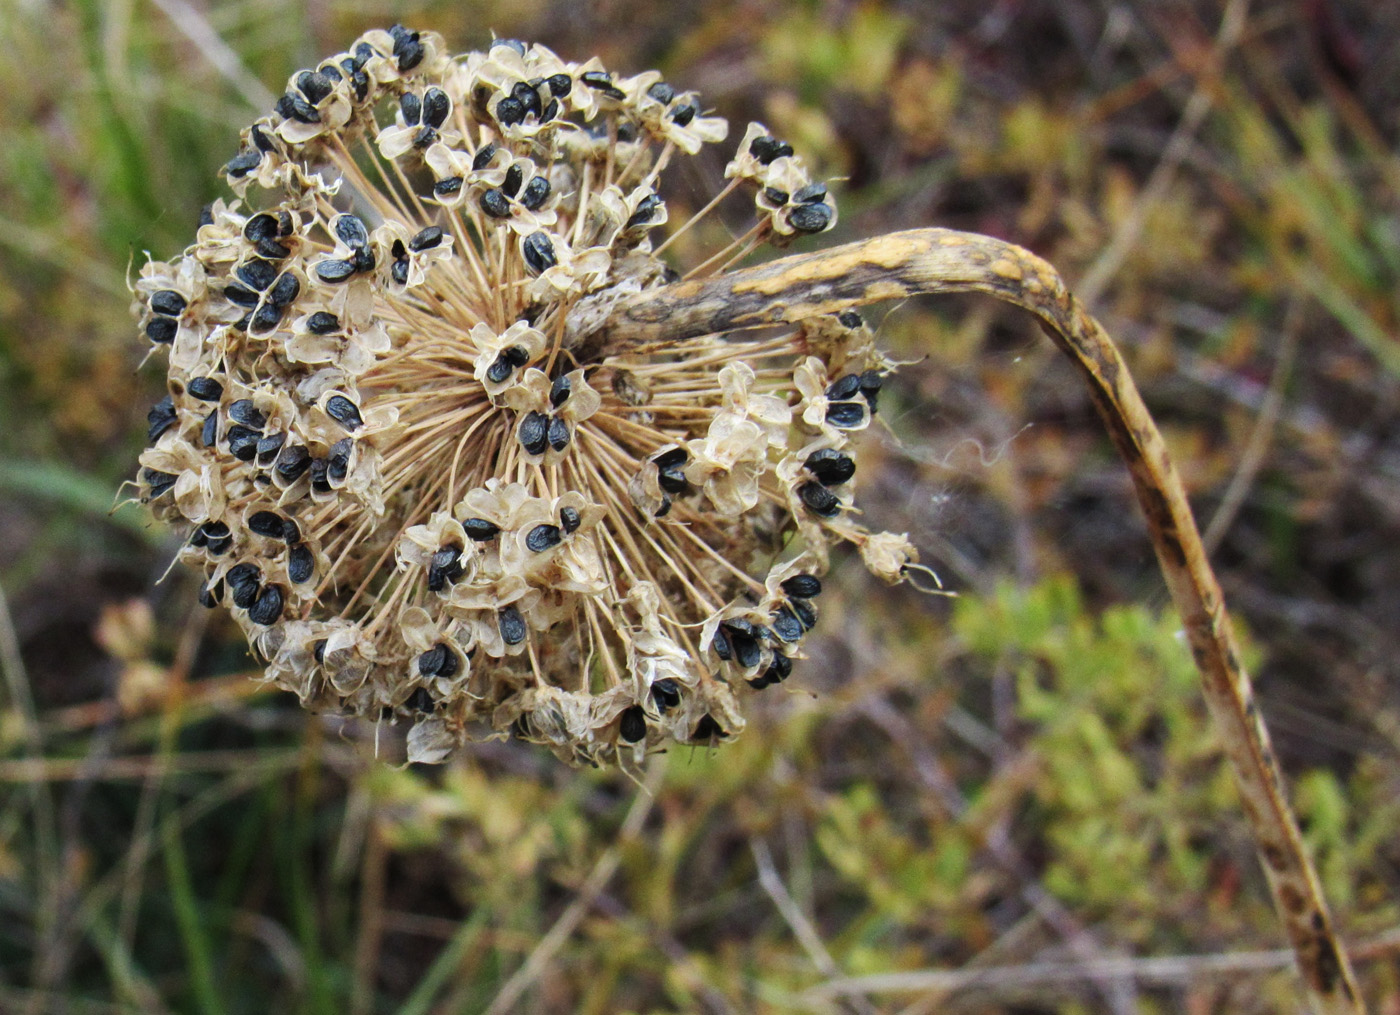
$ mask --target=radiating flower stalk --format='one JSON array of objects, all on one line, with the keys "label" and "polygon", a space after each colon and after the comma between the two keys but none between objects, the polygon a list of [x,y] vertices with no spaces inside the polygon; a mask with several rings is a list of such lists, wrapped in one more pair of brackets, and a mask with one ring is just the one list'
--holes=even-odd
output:
[{"label": "radiating flower stalk", "polygon": [[[875,575],[897,584],[920,565],[905,535],[869,532],[852,502],[861,432],[875,422],[881,385],[895,365],[879,353],[857,307],[922,292],[981,291],[1031,311],[1078,367],[1132,476],[1312,1001],[1320,1012],[1364,1010],[1293,815],[1184,492],[1160,436],[1112,343],[1043,260],[989,237],[928,228],[742,269],[755,249],[828,230],[837,217],[833,198],[784,141],[750,123],[725,171],[726,186],[688,222],[671,224],[658,180],[670,165],[728,137],[728,125],[653,72],[618,77],[596,61],[567,63],[543,47],[497,39],[487,52],[448,56],[439,37],[394,26],[293,77],[272,113],[249,127],[224,173],[240,200],[206,208],[195,243],[174,261],[143,266],[133,307],[152,346],[169,350],[169,394],[153,407],[137,484],[143,501],[186,536],[179,558],[202,573],[201,602],[229,607],[272,681],[315,709],[410,723],[409,757],[440,762],[467,740],[507,735],[541,743],[572,763],[633,765],[669,743],[714,744],[742,731],[741,696],[787,679],[813,625],[831,547],[850,542]],[[680,275],[664,255],[673,240],[741,189],[754,199],[753,227]]]}]

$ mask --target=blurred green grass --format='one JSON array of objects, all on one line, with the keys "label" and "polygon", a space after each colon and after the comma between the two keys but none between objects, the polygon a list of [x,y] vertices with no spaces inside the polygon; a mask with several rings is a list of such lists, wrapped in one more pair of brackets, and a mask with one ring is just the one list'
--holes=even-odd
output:
[{"label": "blurred green grass", "polygon": [[[1024,321],[975,300],[915,301],[885,318],[881,340],[909,365],[881,405],[892,433],[872,440],[861,500],[878,525],[911,533],[959,599],[872,587],[851,566],[838,566],[816,656],[787,694],[763,700],[738,744],[656,758],[650,796],[619,774],[566,771],[539,751],[490,743],[444,771],[394,768],[392,738],[318,719],[257,688],[234,629],[194,608],[190,582],[163,572],[172,547],[133,507],[109,514],[160,388],[126,314],[128,265],[179,251],[253,107],[246,96],[386,19],[353,3],[13,2],[0,25],[0,590],[0,1010],[22,1012],[365,1013],[771,1011],[1286,1011],[1298,1005],[1287,956],[1211,974],[1191,957],[1252,953],[1284,943],[1127,487],[1086,400]],[[1394,23],[1363,3],[1252,4],[1237,45],[1214,56],[1215,5],[1090,5],[708,2],[681,16],[659,4],[404,4],[397,16],[467,50],[497,31],[693,85],[735,125],[761,117],[843,185],[839,240],[925,223],[979,229],[1032,246],[1074,278],[1105,276],[1095,308],[1120,340],[1172,443],[1203,522],[1226,510],[1217,557],[1230,599],[1252,633],[1265,710],[1293,779],[1300,816],[1375,1011],[1397,1005],[1398,785],[1398,572],[1397,279],[1400,269]],[[911,970],[946,971],[944,987],[894,994],[836,981]],[[1160,189],[1146,190],[1194,93],[1209,103]],[[1095,974],[1097,960],[1181,957],[1165,977]],[[712,186],[722,161],[702,166],[680,203]],[[1115,270],[1098,268],[1104,250],[1135,229]],[[202,25],[230,48],[236,70],[202,36]]]}]

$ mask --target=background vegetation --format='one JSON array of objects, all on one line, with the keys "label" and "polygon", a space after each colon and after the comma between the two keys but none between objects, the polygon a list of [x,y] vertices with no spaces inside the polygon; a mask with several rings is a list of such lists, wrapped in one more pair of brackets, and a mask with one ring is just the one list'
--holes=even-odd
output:
[{"label": "background vegetation", "polygon": [[[440,31],[459,50],[484,45],[492,29],[630,71],[657,66],[733,122],[760,117],[842,185],[838,241],[925,223],[971,228],[1023,243],[1058,264],[1121,343],[1175,450],[1239,620],[1250,633],[1265,713],[1373,1011],[1400,1012],[1400,601],[1399,212],[1400,7],[1357,0],[804,2],[715,0],[692,7],[637,0],[449,0],[376,6],[351,0],[0,0],[0,1001],[3,1012],[139,1013],[818,1012],[1296,1012],[1294,975],[1128,486],[1080,388],[1028,321],[974,298],[891,307],[880,334],[907,366],[881,406],[891,432],[869,437],[861,498],[876,522],[912,535],[958,599],[872,586],[855,561],[837,562],[813,660],[782,692],[755,701],[750,729],[736,745],[661,756],[639,787],[616,773],[570,772],[533,747],[489,743],[444,769],[400,769],[375,758],[374,732],[304,715],[287,697],[260,693],[233,625],[197,607],[188,575],[164,572],[174,545],[134,508],[108,513],[161,389],[128,317],[124,270],[146,250],[167,258],[187,243],[237,135],[293,70],[393,19]],[[717,183],[727,149],[680,181],[676,203],[697,206]]]}]

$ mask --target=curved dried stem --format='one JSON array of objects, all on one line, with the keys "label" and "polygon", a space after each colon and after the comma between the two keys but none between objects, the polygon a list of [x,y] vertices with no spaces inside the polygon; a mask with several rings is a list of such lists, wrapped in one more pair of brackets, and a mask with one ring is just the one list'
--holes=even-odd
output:
[{"label": "curved dried stem", "polygon": [[592,358],[635,345],[805,319],[877,301],[948,292],[982,292],[1024,309],[1037,317],[1053,342],[1071,358],[1089,387],[1092,399],[1130,473],[1169,589],[1184,624],[1208,704],[1230,759],[1273,897],[1290,939],[1314,1009],[1325,1014],[1365,1011],[1347,958],[1336,937],[1318,878],[1304,850],[1296,820],[1284,796],[1282,778],[1240,658],[1219,585],[1210,566],[1181,483],[1157,429],[1113,343],[1047,262],[1016,246],[984,236],[941,229],[922,229],[891,234],[813,254],[794,256],[712,278],[686,281],[600,304],[582,303],[570,316],[570,341],[578,356]]}]

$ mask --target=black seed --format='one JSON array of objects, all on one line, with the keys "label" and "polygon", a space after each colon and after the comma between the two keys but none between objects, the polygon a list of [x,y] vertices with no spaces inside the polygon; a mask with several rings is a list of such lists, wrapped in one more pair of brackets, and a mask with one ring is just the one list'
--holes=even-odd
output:
[{"label": "black seed", "polygon": [[542,103],[538,91],[528,83],[522,81],[515,84],[511,91],[511,97],[520,103],[526,114],[539,117],[542,110]]},{"label": "black seed", "polygon": [[323,664],[328,641],[327,639],[318,639],[313,644],[313,658],[317,664]]},{"label": "black seed", "polygon": [[498,47],[505,47],[513,50],[522,56],[526,54],[526,44],[520,40],[509,38],[502,39],[493,39],[490,49],[494,49]]},{"label": "black seed", "polygon": [[410,264],[406,258],[395,261],[391,266],[390,274],[393,281],[400,285],[406,285],[408,281]]},{"label": "black seed", "polygon": [[447,95],[442,89],[435,87],[430,87],[425,94],[422,105],[422,120],[428,127],[439,128],[443,125],[451,110],[451,101]]},{"label": "black seed", "polygon": [[790,156],[794,154],[792,146],[771,136],[763,136],[754,139],[750,144],[749,153],[755,157],[761,164],[768,165],[780,157]]},{"label": "black seed", "polygon": [[806,233],[815,233],[823,231],[831,224],[832,214],[829,206],[821,203],[796,205],[788,214],[788,222],[796,230]]},{"label": "black seed", "polygon": [[409,126],[416,126],[420,124],[422,115],[422,101],[415,93],[407,92],[400,97],[399,104],[404,123]]},{"label": "black seed", "polygon": [[331,82],[338,82],[344,79],[344,76],[339,68],[334,65],[329,63],[318,68],[318,72],[324,77]]},{"label": "black seed", "polygon": [[668,105],[675,99],[675,92],[673,87],[663,81],[659,81],[651,86],[647,91],[648,96],[663,105]]},{"label": "black seed", "polygon": [[257,464],[265,466],[271,465],[276,458],[286,440],[286,434],[279,432],[262,437],[257,443],[256,448]]},{"label": "black seed", "polygon": [[684,128],[690,124],[699,111],[699,107],[692,101],[677,108],[669,114],[671,119],[677,126]]},{"label": "black seed", "polygon": [[484,192],[480,199],[480,205],[483,211],[495,218],[506,218],[510,216],[510,202],[500,189],[493,188]]},{"label": "black seed", "polygon": [[763,193],[764,197],[770,204],[780,206],[784,205],[790,200],[790,195],[785,191],[772,187],[765,187]]},{"label": "black seed", "polygon": [[550,447],[557,452],[562,452],[568,445],[571,438],[571,431],[566,421],[558,417],[551,417],[548,424],[547,437]]},{"label": "black seed", "polygon": [[716,631],[712,640],[711,647],[721,660],[728,661],[734,656],[725,626],[721,625]]},{"label": "black seed", "polygon": [[256,250],[265,257],[275,260],[282,260],[289,256],[291,252],[290,248],[272,239],[261,239],[255,245]]},{"label": "black seed", "polygon": [[247,398],[234,401],[228,408],[228,414],[234,421],[254,430],[261,430],[266,424],[266,416],[256,409],[252,400]]},{"label": "black seed", "polygon": [[765,688],[775,682],[769,675],[767,670],[764,673],[756,677],[748,679],[746,682],[750,687],[756,690],[760,690]]},{"label": "black seed", "polygon": [[206,417],[201,428],[201,443],[204,448],[213,448],[217,442],[218,420],[218,409],[211,411]]},{"label": "black seed", "polygon": [[395,54],[398,58],[398,67],[401,72],[406,72],[413,69],[420,64],[425,54],[424,48],[417,40],[395,45]]},{"label": "black seed", "polygon": [[863,325],[863,318],[856,312],[852,310],[846,310],[837,315],[839,323],[844,327],[850,329],[857,329]]},{"label": "black seed", "polygon": [[824,517],[832,517],[839,513],[840,505],[836,496],[830,492],[827,488],[816,482],[807,482],[798,488],[799,497],[807,508],[817,515]]},{"label": "black seed", "polygon": [[279,308],[284,308],[296,299],[300,291],[300,282],[294,274],[287,272],[277,277],[266,297],[268,302]]},{"label": "black seed", "polygon": [[275,239],[279,233],[278,219],[271,214],[264,212],[255,215],[248,219],[243,228],[243,236],[253,244],[268,239]]},{"label": "black seed", "polygon": [[829,401],[844,401],[855,397],[860,387],[860,377],[856,374],[848,374],[841,377],[826,389],[825,396]]},{"label": "black seed", "polygon": [[333,84],[324,75],[310,71],[303,71],[297,78],[297,86],[308,101],[314,105],[318,103],[333,91]]},{"label": "black seed", "polygon": [[580,80],[589,87],[600,92],[608,98],[617,101],[625,100],[627,95],[613,84],[609,73],[602,71],[590,71],[580,75]]},{"label": "black seed", "polygon": [[261,572],[257,565],[249,563],[242,563],[230,568],[225,579],[231,590],[234,605],[245,609],[252,605],[256,599],[261,585]]},{"label": "black seed", "polygon": [[493,523],[483,518],[468,518],[461,522],[466,535],[474,541],[479,542],[486,542],[496,537],[499,532],[499,527]]},{"label": "black seed", "polygon": [[257,124],[253,124],[250,128],[250,135],[257,149],[262,152],[266,153],[274,151],[275,147],[273,139]]},{"label": "black seed", "polygon": [[283,237],[290,235],[293,231],[295,223],[290,212],[283,210],[278,212],[278,220],[277,235]]},{"label": "black seed", "polygon": [[252,461],[256,454],[256,446],[261,434],[244,426],[236,425],[230,427],[226,435],[227,442],[230,453],[240,461]]},{"label": "black seed", "polygon": [[226,551],[232,542],[231,532],[227,524],[221,521],[207,521],[197,527],[190,541],[191,545],[204,546],[212,555],[219,555]]},{"label": "black seed", "polygon": [[691,739],[696,740],[710,741],[728,736],[726,732],[711,715],[707,714],[698,721]]},{"label": "black seed", "polygon": [[505,354],[501,353],[492,363],[487,372],[487,380],[494,384],[500,384],[509,378],[514,368]]},{"label": "black seed", "polygon": [[855,463],[851,458],[830,448],[817,450],[805,460],[805,466],[823,485],[828,487],[841,485],[851,479],[855,472]]},{"label": "black seed", "polygon": [[214,221],[212,211],[212,203],[203,206],[198,219],[197,227],[202,227],[208,225],[212,225]]},{"label": "black seed", "polygon": [[865,420],[866,405],[855,401],[835,402],[827,407],[826,420],[834,426],[843,429],[849,429],[857,427]]},{"label": "black seed", "polygon": [[248,609],[248,616],[254,623],[264,626],[270,626],[279,620],[282,613],[284,600],[282,592],[279,586],[270,584],[264,588],[254,604]]},{"label": "black seed", "polygon": [[796,203],[818,203],[824,201],[828,193],[828,187],[823,182],[813,182],[797,190],[792,196],[792,200]]},{"label": "black seed", "polygon": [[265,334],[276,329],[281,320],[284,310],[268,301],[259,306],[252,316],[247,329],[254,334]]},{"label": "black seed", "polygon": [[524,347],[516,345],[506,349],[503,354],[512,367],[520,367],[529,362],[529,355],[527,351]]},{"label": "black seed", "polygon": [[663,713],[680,704],[681,697],[679,686],[672,678],[665,678],[654,683],[651,688],[651,693],[659,709]]},{"label": "black seed", "polygon": [[178,331],[178,323],[174,318],[158,316],[152,318],[145,328],[145,333],[148,339],[158,344],[164,344],[173,342]]},{"label": "black seed", "polygon": [[327,478],[329,464],[327,460],[313,458],[310,463],[309,472],[310,482],[313,492],[325,494],[332,491]]},{"label": "black seed", "polygon": [[336,218],[334,225],[334,231],[336,235],[345,245],[354,251],[369,245],[369,233],[363,221],[358,217],[352,214],[342,214]]},{"label": "black seed", "polygon": [[429,713],[435,710],[435,703],[425,687],[417,687],[405,702],[403,707],[422,713]]},{"label": "black seed", "polygon": [[224,588],[222,578],[211,586],[207,581],[201,585],[198,597],[200,604],[205,607],[212,609],[222,600]]},{"label": "black seed", "polygon": [[349,438],[344,438],[332,445],[327,460],[327,477],[329,481],[338,483],[344,480],[348,474],[349,461],[353,446],[353,440]]},{"label": "black seed", "polygon": [[677,468],[662,470],[658,476],[658,484],[664,492],[677,495],[685,493],[688,488],[688,483],[683,473]]},{"label": "black seed", "polygon": [[547,122],[555,119],[558,115],[560,108],[560,104],[558,99],[551,99],[542,112],[540,118],[542,122]]},{"label": "black seed", "polygon": [[660,197],[653,193],[644,198],[638,205],[636,211],[627,219],[624,228],[628,230],[636,228],[652,221],[662,204]]},{"label": "black seed", "polygon": [[542,231],[538,231],[526,237],[522,243],[521,250],[525,261],[530,270],[536,274],[540,274],[557,264],[557,260],[551,239],[548,234]]},{"label": "black seed", "polygon": [[160,436],[176,423],[178,416],[173,404],[173,396],[167,395],[155,404],[147,413],[148,429],[148,442],[154,443]]},{"label": "black seed", "polygon": [[326,404],[326,413],[347,429],[353,431],[359,429],[363,424],[363,420],[359,410],[354,403],[342,395],[333,395]]},{"label": "black seed", "polygon": [[446,547],[435,552],[432,557],[427,571],[427,586],[430,591],[441,591],[446,585],[454,582],[461,577],[463,570],[460,562],[461,550],[456,547]]},{"label": "black seed", "polygon": [[581,523],[581,516],[577,509],[570,506],[566,506],[560,509],[560,520],[562,529],[565,534],[571,534],[577,530]]},{"label": "black seed", "polygon": [[538,210],[548,198],[551,192],[551,186],[548,180],[542,176],[535,176],[529,181],[520,199],[521,205],[530,210]]},{"label": "black seed", "polygon": [[275,512],[265,510],[253,513],[248,519],[248,526],[253,532],[266,538],[281,539],[283,530],[283,518]]},{"label": "black seed", "polygon": [[463,185],[463,180],[460,176],[439,181],[433,186],[434,194],[440,198],[445,198],[460,192]]},{"label": "black seed", "polygon": [[151,309],[154,313],[172,317],[177,317],[186,310],[187,302],[182,294],[173,290],[160,290],[151,295],[149,303]]},{"label": "black seed", "polygon": [[517,435],[520,442],[527,453],[531,455],[538,455],[543,454],[548,442],[547,432],[548,426],[548,418],[543,414],[536,411],[531,411],[522,420],[519,426]]},{"label": "black seed", "polygon": [[331,284],[343,282],[355,274],[356,268],[355,264],[348,260],[336,259],[321,261],[316,267],[316,274],[323,282]]},{"label": "black seed", "polygon": [[622,712],[619,723],[619,734],[622,739],[630,743],[636,743],[646,738],[647,728],[644,710],[639,706],[635,705],[628,708]]},{"label": "black seed", "polygon": [[440,227],[430,226],[420,231],[410,240],[408,245],[410,250],[417,252],[435,248],[440,245],[445,232]]},{"label": "black seed", "polygon": [[794,613],[787,606],[781,606],[773,613],[772,629],[782,641],[790,643],[799,641],[804,633],[804,628]]},{"label": "black seed", "polygon": [[509,127],[524,121],[526,113],[524,105],[517,99],[513,97],[505,97],[498,102],[496,109],[496,118],[502,127]]},{"label": "black seed", "polygon": [[876,412],[879,393],[883,383],[881,374],[876,370],[867,370],[860,374],[860,389],[862,396],[866,399],[872,413]]},{"label": "black seed", "polygon": [[250,312],[245,314],[232,325],[233,329],[240,332],[246,332],[252,319],[253,314]]},{"label": "black seed", "polygon": [[727,625],[729,629],[728,634],[730,644],[736,661],[745,669],[750,669],[758,665],[761,660],[761,650],[757,640],[753,635],[731,623]]},{"label": "black seed", "polygon": [[571,92],[573,82],[571,76],[565,73],[557,73],[547,78],[546,83],[550,89],[551,95],[557,98],[563,98]]},{"label": "black seed", "polygon": [[289,553],[287,566],[289,579],[296,584],[302,584],[310,580],[314,573],[314,556],[310,548],[302,544],[292,547]]},{"label": "black seed", "polygon": [[276,471],[286,482],[293,482],[301,477],[310,466],[311,458],[309,450],[304,445],[288,445],[281,451],[276,467]]},{"label": "black seed", "polygon": [[498,149],[494,143],[489,143],[477,151],[473,158],[472,167],[473,171],[479,171],[485,168],[492,160]]},{"label": "black seed", "polygon": [[527,633],[525,621],[515,606],[507,606],[499,611],[498,620],[498,627],[503,640],[508,645],[515,645],[524,641]]},{"label": "black seed", "polygon": [[221,382],[209,377],[195,377],[190,380],[187,386],[187,390],[190,395],[198,400],[210,402],[218,402],[221,398],[224,390]]},{"label": "black seed", "polygon": [[315,107],[301,97],[287,92],[277,103],[277,110],[286,117],[308,124],[321,122],[321,118]]},{"label": "black seed", "polygon": [[420,675],[429,678],[440,676],[452,676],[457,670],[457,660],[455,656],[447,645],[439,642],[418,656],[417,667]]},{"label": "black seed", "polygon": [[317,311],[307,319],[306,326],[312,334],[325,335],[338,331],[341,324],[335,315],[325,311]]},{"label": "black seed", "polygon": [[804,573],[799,573],[783,581],[780,586],[785,594],[792,597],[807,599],[814,598],[822,593],[822,582],[815,576]]},{"label": "black seed", "polygon": [[781,652],[774,650],[772,662],[761,677],[748,681],[751,686],[759,689],[785,680],[791,675],[792,665],[791,659]]},{"label": "black seed", "polygon": [[258,293],[236,284],[227,284],[223,291],[225,298],[236,305],[251,308],[256,306],[259,301]]},{"label": "black seed", "polygon": [[805,628],[809,630],[816,626],[817,619],[817,613],[815,608],[808,599],[795,597],[790,600],[791,607]]},{"label": "black seed", "polygon": [[515,198],[519,193],[524,181],[523,168],[520,163],[514,163],[507,170],[501,188],[507,197]]},{"label": "black seed", "polygon": [[571,381],[567,375],[561,375],[552,383],[549,398],[551,407],[557,409],[571,396]]},{"label": "black seed", "polygon": [[559,527],[549,524],[542,524],[534,527],[526,536],[526,546],[531,552],[540,553],[559,545],[562,539],[562,534]]},{"label": "black seed", "polygon": [[655,513],[654,517],[659,519],[665,517],[670,511],[673,505],[673,499],[669,496],[663,494],[662,503]]},{"label": "black seed", "polygon": [[237,155],[227,162],[224,168],[226,173],[231,177],[238,178],[245,176],[258,166],[262,159],[262,153],[254,149],[241,150]]}]

